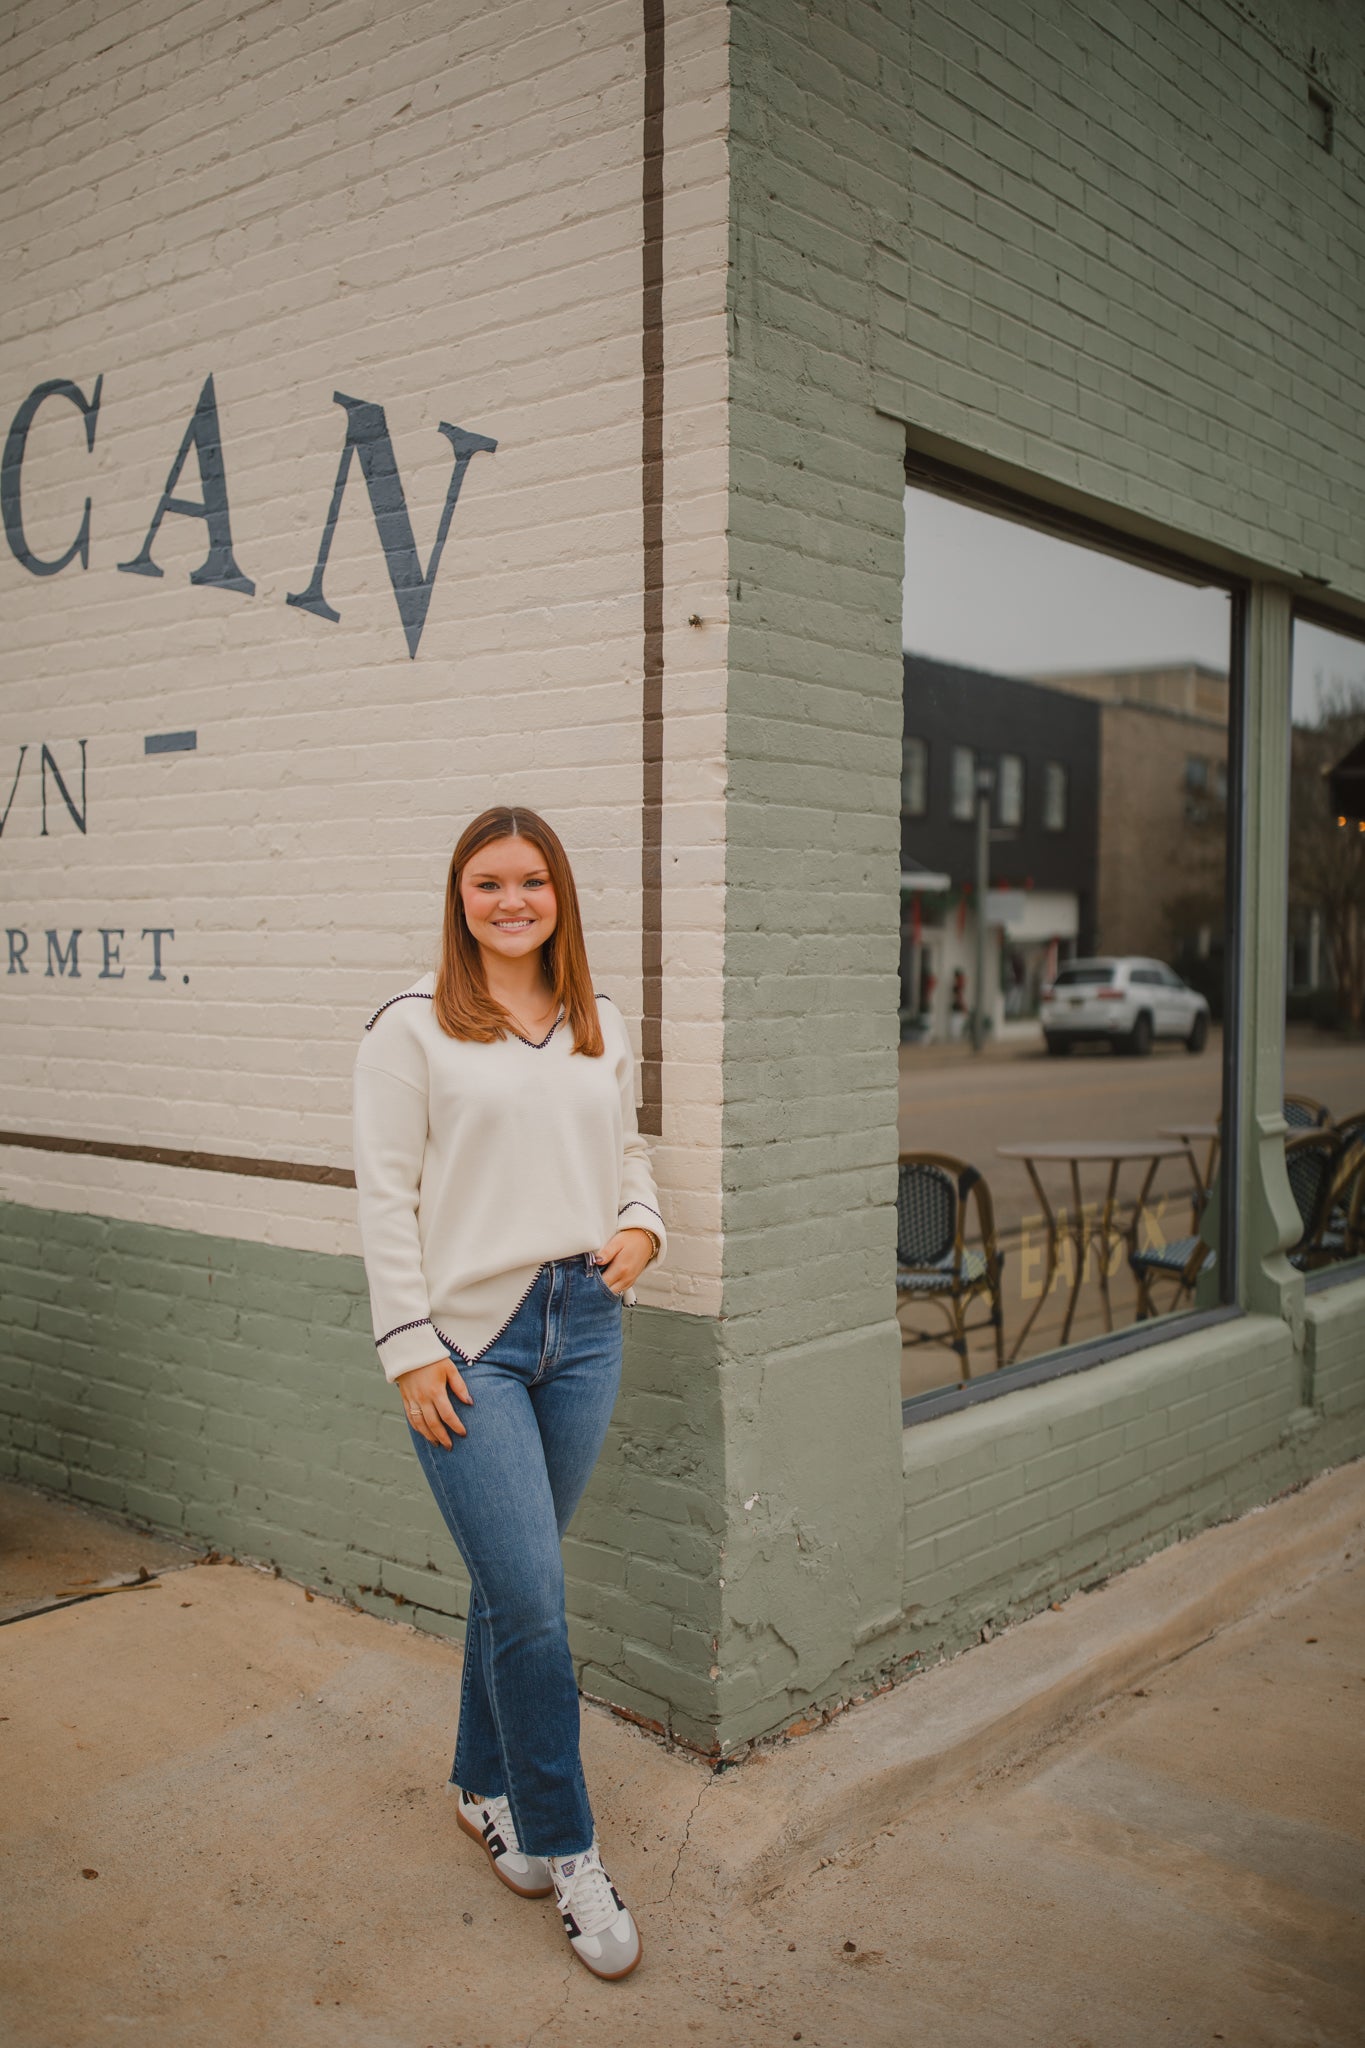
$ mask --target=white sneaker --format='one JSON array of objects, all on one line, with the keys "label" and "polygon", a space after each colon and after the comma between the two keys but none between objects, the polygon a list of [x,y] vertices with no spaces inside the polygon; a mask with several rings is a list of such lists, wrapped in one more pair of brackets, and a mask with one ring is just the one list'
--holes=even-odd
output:
[{"label": "white sneaker", "polygon": [[461,1788],[459,1795],[457,1818],[459,1826],[483,1847],[497,1876],[515,1893],[525,1898],[540,1898],[548,1895],[553,1888],[547,1859],[527,1854],[520,1849],[508,1801],[505,1797],[482,1798]]},{"label": "white sneaker", "polygon": [[600,1978],[615,1980],[627,1976],[639,1963],[642,1951],[641,1937],[632,1917],[601,1864],[596,1838],[587,1850],[575,1856],[547,1859],[560,1913],[573,1950],[588,1969]]}]

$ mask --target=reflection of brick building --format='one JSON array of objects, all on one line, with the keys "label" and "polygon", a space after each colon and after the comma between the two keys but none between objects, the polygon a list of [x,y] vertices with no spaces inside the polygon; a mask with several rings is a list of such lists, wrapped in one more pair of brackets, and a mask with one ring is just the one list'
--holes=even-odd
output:
[{"label": "reflection of brick building", "polygon": [[1225,673],[1196,664],[1039,675],[1034,680],[1100,703],[1100,781],[1096,937],[1098,951],[1169,958],[1188,948],[1204,952],[1219,936],[1223,867],[1221,828],[1226,796],[1228,685]]},{"label": "reflection of brick building", "polygon": [[[973,805],[955,806],[954,765],[960,755],[1001,768],[1015,762],[1018,814],[1005,821],[998,786],[992,808],[991,882],[1001,908],[988,953],[986,1007],[995,1019],[1033,1014],[1038,983],[1061,956],[1077,951],[1147,955],[1183,963],[1220,945],[1224,862],[1228,688],[1226,674],[1195,664],[1038,675],[1026,681],[909,655],[905,659],[905,798],[902,815],[903,870],[921,866],[949,878],[947,892],[913,891],[902,946],[903,1010],[924,1001],[935,1036],[948,1031],[948,988],[953,969],[972,970]],[[1049,826],[1046,794],[1048,775],[1062,777],[1063,809]],[[1066,698],[1089,700],[1095,711],[1067,705]],[[927,970],[932,1002],[920,987]],[[1011,980],[1022,983],[1011,1003]]]},{"label": "reflection of brick building", "polygon": [[1036,1013],[1038,993],[1061,959],[1092,945],[1095,906],[1099,712],[1075,696],[1013,678],[908,653],[904,656],[904,736],[901,838],[903,888],[902,1011],[922,1018],[932,1037],[948,1036],[954,1027],[951,986],[962,976],[962,1003],[971,1008],[975,967],[975,772],[988,767],[993,777],[983,1010],[993,1027]]}]

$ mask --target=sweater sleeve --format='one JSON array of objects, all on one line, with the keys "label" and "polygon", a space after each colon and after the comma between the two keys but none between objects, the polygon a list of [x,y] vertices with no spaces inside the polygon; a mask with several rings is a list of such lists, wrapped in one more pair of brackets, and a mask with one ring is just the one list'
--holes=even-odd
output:
[{"label": "sweater sleeve", "polygon": [[429,1123],[426,1089],[362,1060],[356,1066],[354,1100],[354,1151],[359,1221],[376,1344],[387,1380],[446,1355],[431,1325],[429,1297],[422,1267],[417,1215],[420,1180]]},{"label": "sweater sleeve", "polygon": [[639,1132],[635,1098],[633,1055],[623,1023],[618,1022],[617,1076],[620,1089],[623,1144],[621,1183],[621,1204],[618,1214],[618,1228],[641,1228],[651,1231],[659,1241],[659,1262],[664,1258],[667,1248],[667,1235],[662,1216],[646,1140]]}]

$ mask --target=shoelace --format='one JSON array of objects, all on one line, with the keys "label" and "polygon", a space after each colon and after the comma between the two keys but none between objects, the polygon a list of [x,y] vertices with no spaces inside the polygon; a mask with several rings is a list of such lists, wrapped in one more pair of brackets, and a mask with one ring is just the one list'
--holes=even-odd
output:
[{"label": "shoelace", "polygon": [[557,1864],[552,1866],[560,1912],[571,1912],[582,1934],[595,1935],[605,1931],[616,1919],[619,1909],[608,1877],[594,1848],[584,1853],[567,1879],[562,1878]]}]

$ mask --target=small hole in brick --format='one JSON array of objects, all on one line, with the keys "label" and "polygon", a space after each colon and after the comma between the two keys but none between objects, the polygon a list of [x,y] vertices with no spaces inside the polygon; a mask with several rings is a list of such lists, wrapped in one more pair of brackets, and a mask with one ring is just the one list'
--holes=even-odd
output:
[{"label": "small hole in brick", "polygon": [[1335,110],[1333,101],[1319,89],[1311,85],[1308,88],[1308,99],[1312,117],[1312,131],[1314,138],[1327,153],[1332,153],[1334,145]]}]

